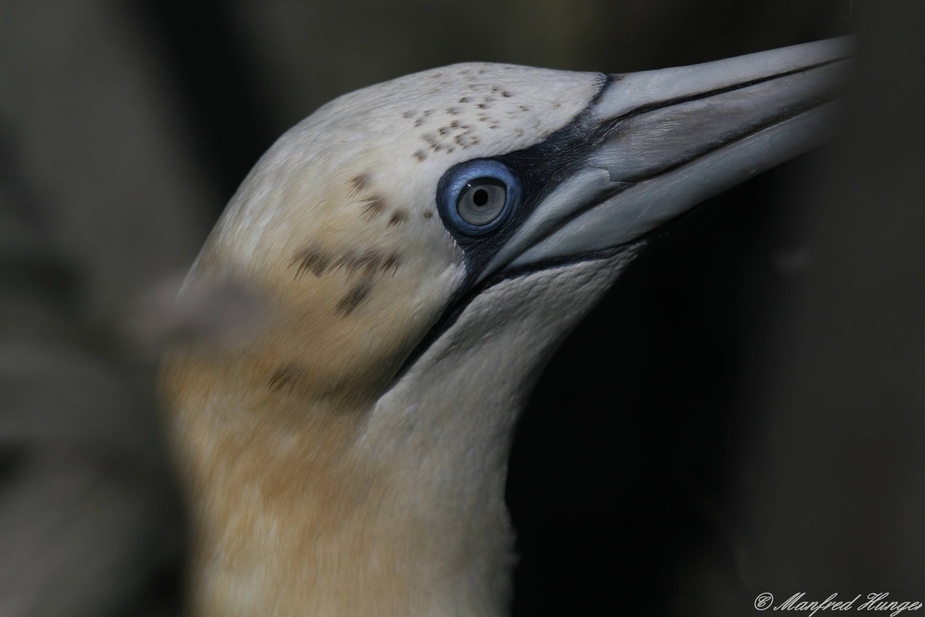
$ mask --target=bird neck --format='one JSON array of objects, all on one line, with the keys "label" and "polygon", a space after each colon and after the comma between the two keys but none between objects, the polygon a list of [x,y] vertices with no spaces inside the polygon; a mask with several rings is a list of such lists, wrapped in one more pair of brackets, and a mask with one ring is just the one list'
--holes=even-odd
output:
[{"label": "bird neck", "polygon": [[609,258],[552,268],[502,281],[478,294],[389,388],[370,399],[316,396],[297,388],[268,388],[253,358],[223,355],[221,362],[195,353],[176,354],[165,364],[164,383],[173,430],[194,497],[198,534],[194,587],[195,612],[202,616],[339,615],[491,617],[504,614],[508,604],[513,541],[503,497],[508,453],[514,423],[547,359],[577,321],[593,306],[636,252],[631,250]]},{"label": "bird neck", "polygon": [[371,403],[315,400],[287,390],[272,391],[250,383],[242,367],[191,354],[173,356],[164,372],[173,432],[194,500],[197,543],[194,570],[194,614],[203,616],[288,615],[380,615],[384,616],[503,615],[508,604],[512,541],[503,496],[510,429],[518,409],[514,407],[483,417],[474,426],[459,407],[443,403],[424,409],[431,397],[427,392],[415,402],[389,395]]}]

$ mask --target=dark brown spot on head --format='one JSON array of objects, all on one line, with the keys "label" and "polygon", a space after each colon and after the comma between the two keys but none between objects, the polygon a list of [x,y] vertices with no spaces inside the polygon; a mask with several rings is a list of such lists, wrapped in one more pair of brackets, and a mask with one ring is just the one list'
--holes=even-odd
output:
[{"label": "dark brown spot on head", "polygon": [[310,272],[317,277],[323,275],[330,265],[332,260],[330,256],[317,249],[311,248],[307,248],[298,252],[293,258],[290,263],[290,267],[297,265],[296,278],[300,277],[306,272]]},{"label": "dark brown spot on head", "polygon": [[449,128],[447,127],[440,127],[442,128],[438,129],[438,133],[442,136],[446,135],[449,131]]},{"label": "dark brown spot on head", "polygon": [[501,96],[505,98],[509,98],[512,96],[510,92],[508,91],[503,91],[501,94]]},{"label": "dark brown spot on head", "polygon": [[393,274],[396,272],[400,264],[400,255],[393,253],[387,257],[383,263],[382,268],[382,272],[390,272]]},{"label": "dark brown spot on head", "polygon": [[347,316],[359,307],[368,297],[372,289],[372,282],[368,279],[364,279],[352,287],[338,304],[336,311],[339,315]]},{"label": "dark brown spot on head", "polygon": [[460,124],[458,120],[454,120],[450,123],[449,127],[454,129],[457,128],[459,128]]},{"label": "dark brown spot on head", "polygon": [[337,260],[334,264],[333,268],[343,268],[350,274],[360,273],[367,277],[374,273],[380,268],[384,258],[382,252],[375,250],[367,250],[365,251],[351,251],[346,253]]},{"label": "dark brown spot on head", "polygon": [[423,217],[426,219],[432,219],[434,215],[432,211],[428,210],[423,212]]},{"label": "dark brown spot on head", "polygon": [[415,111],[407,110],[409,111],[405,111],[402,115],[403,118],[408,119],[409,119],[415,115]]},{"label": "dark brown spot on head", "polygon": [[373,195],[363,201],[363,214],[367,221],[371,220],[376,217],[382,214],[386,206],[386,201],[381,195]]},{"label": "dark brown spot on head", "polygon": [[362,173],[352,178],[350,182],[353,188],[351,194],[351,198],[368,187],[371,181],[370,174],[366,173]]},{"label": "dark brown spot on head", "polygon": [[455,136],[454,139],[455,143],[456,143],[464,149],[466,149],[471,146],[479,143],[478,137],[473,135],[469,132],[465,132]]},{"label": "dark brown spot on head", "polygon": [[521,111],[525,112],[529,111],[529,107],[528,107],[524,105],[520,105],[519,108]]},{"label": "dark brown spot on head", "polygon": [[489,106],[485,103],[480,103],[476,106],[480,109],[487,109],[488,107]]},{"label": "dark brown spot on head", "polygon": [[428,144],[433,151],[439,152],[440,148],[437,140],[435,135],[428,133],[421,136],[421,140]]},{"label": "dark brown spot on head", "polygon": [[460,108],[454,106],[447,109],[446,112],[451,115],[457,115],[461,112]]},{"label": "dark brown spot on head", "polygon": [[269,380],[267,386],[271,391],[292,391],[303,372],[302,367],[297,363],[293,362],[282,365],[274,371]]},{"label": "dark brown spot on head", "polygon": [[471,101],[471,97],[467,96],[463,96],[465,97],[460,98],[458,102],[461,103],[467,103]]},{"label": "dark brown spot on head", "polygon": [[411,156],[420,162],[422,162],[426,160],[427,156],[425,152],[421,150],[418,150]]},{"label": "dark brown spot on head", "polygon": [[424,120],[420,118],[414,121],[414,127],[419,127],[423,124]]}]

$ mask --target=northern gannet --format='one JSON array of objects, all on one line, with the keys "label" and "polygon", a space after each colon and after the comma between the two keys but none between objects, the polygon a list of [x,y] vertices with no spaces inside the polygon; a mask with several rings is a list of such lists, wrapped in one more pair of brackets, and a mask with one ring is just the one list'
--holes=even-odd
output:
[{"label": "northern gannet", "polygon": [[508,609],[513,541],[503,497],[511,430],[547,358],[646,243],[650,231],[712,195],[825,140],[850,58],[850,41],[835,39],[688,67],[619,75],[576,73],[485,63],[458,64],[404,77],[341,96],[290,130],[264,155],[237,192],[192,269],[188,287],[212,280],[237,280],[267,301],[270,317],[258,332],[234,347],[183,344],[169,354],[163,372],[165,400],[198,524],[192,610],[203,616],[497,616]]}]

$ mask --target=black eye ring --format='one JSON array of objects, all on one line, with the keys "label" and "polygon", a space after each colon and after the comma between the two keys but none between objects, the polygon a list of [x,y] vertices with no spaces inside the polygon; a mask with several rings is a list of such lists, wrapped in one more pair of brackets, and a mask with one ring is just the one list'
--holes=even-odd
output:
[{"label": "black eye ring", "polygon": [[520,182],[505,164],[489,159],[477,159],[454,167],[445,174],[438,187],[438,206],[446,224],[465,235],[476,236],[483,235],[497,228],[520,203]]}]

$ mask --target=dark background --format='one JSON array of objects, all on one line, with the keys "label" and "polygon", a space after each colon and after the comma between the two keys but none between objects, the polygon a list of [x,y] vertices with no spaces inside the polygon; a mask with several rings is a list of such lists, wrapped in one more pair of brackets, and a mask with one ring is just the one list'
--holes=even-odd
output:
[{"label": "dark background", "polygon": [[[287,128],[339,93],[414,71],[457,61],[484,60],[576,70],[619,72],[688,64],[855,32],[861,34],[861,59],[844,138],[719,196],[672,224],[634,264],[550,363],[516,436],[507,491],[521,557],[515,580],[514,616],[589,614],[748,615],[757,594],[771,590],[780,601],[802,590],[811,600],[887,591],[892,599],[925,601],[925,454],[925,172],[923,4],[821,0],[675,0],[353,1],[5,0],[0,3],[0,135],[4,216],[43,219],[34,244],[72,281],[66,300],[46,298],[61,282],[43,273],[28,293],[43,305],[74,307],[55,318],[85,333],[76,346],[117,374],[128,363],[138,384],[131,394],[146,401],[152,368],[111,336],[137,296],[160,278],[187,267],[214,220],[254,161]],[[57,603],[47,614],[138,614],[175,589],[163,561],[182,560],[182,541],[154,566],[112,549],[118,564],[139,564],[136,578],[97,581],[98,593],[82,592],[83,605]],[[73,581],[73,570],[51,571],[35,544],[0,552],[0,608],[42,604],[33,598],[63,593]],[[0,537],[21,537],[26,518],[3,519],[3,478],[19,478],[5,456],[0,440]],[[182,535],[182,520],[166,528],[137,513],[142,547]],[[30,319],[23,311],[6,316],[0,374],[16,363],[12,321]],[[51,377],[45,380],[67,415],[74,399]],[[149,475],[119,480],[133,499]],[[16,451],[44,448],[40,426]],[[57,550],[62,563],[85,559],[79,548]],[[79,497],[58,506],[61,530]],[[122,507],[100,511],[104,521],[125,519]],[[114,585],[123,585],[121,604],[104,601]],[[22,563],[35,564],[26,579],[16,577]],[[2,272],[21,272],[17,257]],[[113,540],[100,530],[100,545]]]}]

